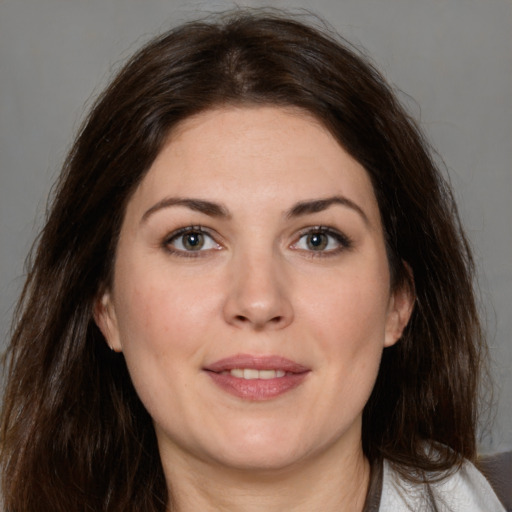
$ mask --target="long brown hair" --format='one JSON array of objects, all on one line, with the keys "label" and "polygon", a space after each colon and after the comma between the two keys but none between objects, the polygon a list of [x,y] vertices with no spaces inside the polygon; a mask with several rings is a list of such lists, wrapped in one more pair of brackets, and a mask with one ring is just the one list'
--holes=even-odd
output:
[{"label": "long brown hair", "polygon": [[[478,382],[483,343],[473,292],[473,263],[449,187],[436,166],[427,142],[378,72],[348,42],[281,15],[242,11],[215,19],[183,25],[150,42],[131,59],[97,101],[84,124],[65,163],[34,256],[16,314],[11,342],[7,351],[7,381],[1,425],[1,468],[5,509],[11,512],[52,511],[164,511],[169,502],[152,423],[135,392],[122,355],[110,352],[92,317],[93,303],[103,287],[109,286],[118,236],[126,205],[175,125],[191,115],[222,104],[279,105],[301,107],[322,122],[346,150],[365,167],[373,183],[383,222],[393,286],[411,285],[417,297],[414,312],[401,340],[393,347],[385,349],[377,382],[363,415],[363,448],[370,461],[385,457],[411,476],[416,469],[446,471],[475,454],[475,428]],[[428,453],[427,446],[437,446],[434,458]]]}]

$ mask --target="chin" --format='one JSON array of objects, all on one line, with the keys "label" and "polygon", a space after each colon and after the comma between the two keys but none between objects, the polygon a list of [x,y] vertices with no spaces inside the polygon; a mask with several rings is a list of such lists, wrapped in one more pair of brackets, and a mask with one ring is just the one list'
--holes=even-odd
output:
[{"label": "chin", "polygon": [[218,458],[218,462],[224,466],[229,467],[238,471],[246,471],[253,474],[273,472],[272,473],[285,471],[290,469],[297,465],[304,457],[293,450],[283,450],[283,447],[269,446],[265,447],[247,447],[237,452],[230,450],[229,453],[224,453]]},{"label": "chin", "polygon": [[281,425],[245,431],[243,435],[230,435],[225,438],[225,442],[217,444],[215,454],[211,453],[223,466],[243,471],[259,472],[257,471],[268,472],[285,471],[294,467],[317,452],[323,451],[325,445],[309,446],[306,438],[285,428]]}]

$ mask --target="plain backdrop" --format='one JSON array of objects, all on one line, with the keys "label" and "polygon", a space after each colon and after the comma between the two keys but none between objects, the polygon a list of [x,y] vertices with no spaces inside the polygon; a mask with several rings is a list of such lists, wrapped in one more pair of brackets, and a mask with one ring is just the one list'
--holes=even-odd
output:
[{"label": "plain backdrop", "polygon": [[[512,448],[512,83],[512,0],[317,0],[313,2],[284,0],[271,2],[241,1],[237,6],[271,6],[295,10],[306,8],[326,19],[346,38],[367,49],[377,64],[425,130],[446,164],[466,228],[473,245],[478,268],[481,303],[491,348],[492,370],[496,383],[495,419],[490,428],[482,429],[481,449],[488,452]],[[23,261],[44,220],[47,196],[87,108],[118,67],[145,41],[178,22],[236,6],[229,1],[127,0],[0,0],[0,348],[5,346],[14,304],[24,280]]]}]

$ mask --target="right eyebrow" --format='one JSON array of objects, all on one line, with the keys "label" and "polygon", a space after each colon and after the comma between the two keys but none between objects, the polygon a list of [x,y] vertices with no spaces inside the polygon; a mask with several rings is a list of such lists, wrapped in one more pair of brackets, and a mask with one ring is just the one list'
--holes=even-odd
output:
[{"label": "right eyebrow", "polygon": [[140,222],[146,222],[149,217],[155,213],[163,209],[175,206],[183,206],[192,210],[200,212],[212,217],[230,218],[230,213],[223,205],[209,201],[199,199],[174,197],[166,197],[147,210],[143,215]]}]

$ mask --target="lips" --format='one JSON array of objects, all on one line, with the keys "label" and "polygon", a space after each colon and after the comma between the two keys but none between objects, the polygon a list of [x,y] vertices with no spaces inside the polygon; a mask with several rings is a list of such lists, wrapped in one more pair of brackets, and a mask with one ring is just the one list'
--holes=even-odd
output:
[{"label": "lips", "polygon": [[225,391],[235,396],[248,400],[259,401],[268,400],[279,396],[299,386],[309,373],[310,369],[291,360],[278,356],[256,356],[244,354],[239,354],[231,357],[219,360],[205,367],[204,369],[216,385]]}]

